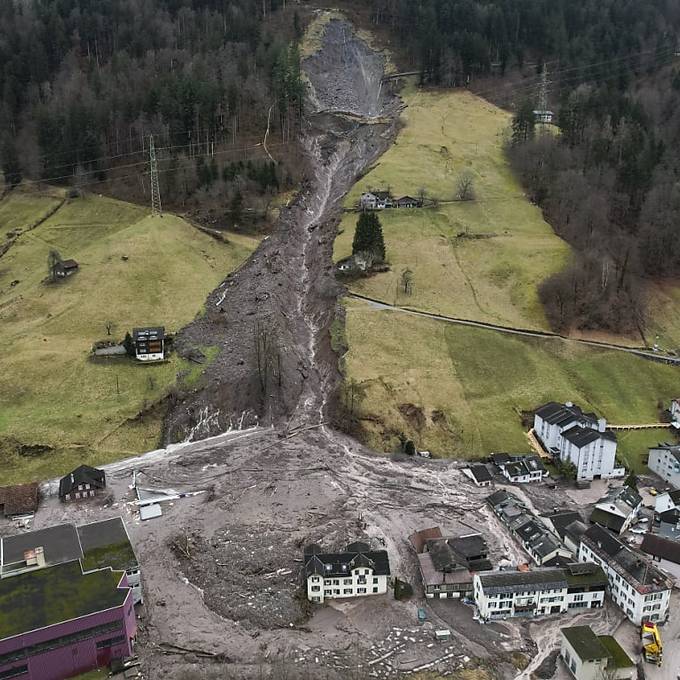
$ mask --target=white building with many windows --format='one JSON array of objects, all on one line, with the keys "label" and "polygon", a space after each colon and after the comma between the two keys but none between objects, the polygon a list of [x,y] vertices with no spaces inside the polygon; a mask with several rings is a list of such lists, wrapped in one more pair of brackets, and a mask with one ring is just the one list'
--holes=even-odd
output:
[{"label": "white building with many windows", "polygon": [[635,553],[600,526],[594,525],[582,535],[578,556],[580,561],[599,564],[607,575],[610,597],[624,612],[630,621],[637,625],[641,625],[642,621],[666,621],[673,582],[641,555]]},{"label": "white building with many windows", "polygon": [[563,613],[571,609],[598,608],[603,606],[606,586],[606,577],[602,570],[595,565],[571,564],[564,568],[552,568],[529,571],[507,571],[475,574],[473,582],[473,595],[481,618],[485,620],[513,617],[535,617]]},{"label": "white building with many windows", "polygon": [[649,449],[649,457],[648,468],[672,485],[675,489],[680,489],[680,446],[664,444]]},{"label": "white building with many windows", "polygon": [[564,403],[549,402],[536,410],[534,420],[534,433],[548,453],[563,462],[570,462],[576,467],[578,480],[590,480],[604,478],[623,477],[626,469],[616,464],[617,436],[606,429],[606,419],[597,417],[594,413],[587,413],[571,402]]},{"label": "white building with many windows", "polygon": [[305,550],[305,576],[307,584],[307,597],[311,602],[322,603],[328,598],[344,598],[383,594],[387,592],[390,574],[389,557],[385,550],[372,551],[367,544],[358,542],[348,545],[343,553],[322,553],[317,545],[308,546]]}]

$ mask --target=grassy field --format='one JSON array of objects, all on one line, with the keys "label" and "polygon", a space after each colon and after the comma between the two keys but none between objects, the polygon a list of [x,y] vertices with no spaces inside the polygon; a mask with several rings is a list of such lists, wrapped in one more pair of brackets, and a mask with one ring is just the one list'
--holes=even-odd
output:
[{"label": "grassy field", "polygon": [[[201,309],[207,294],[227,272],[240,264],[256,246],[255,239],[229,234],[227,243],[220,243],[174,215],[152,216],[144,208],[102,197],[90,196],[69,201],[40,226],[23,234],[0,261],[0,346],[4,349],[0,375],[0,479],[5,482],[53,477],[81,462],[99,464],[154,447],[158,443],[162,413],[158,408],[137,419],[139,412],[153,405],[175,383],[178,371],[194,382],[197,378],[195,366],[187,366],[175,357],[166,363],[144,366],[125,359],[96,364],[87,358],[93,342],[107,337],[106,322],[113,323],[113,336],[119,339],[134,326],[161,324],[172,333],[190,321]],[[43,201],[14,192],[0,202],[0,230],[9,222],[20,229],[46,207]],[[80,272],[59,284],[45,284],[48,251],[55,247],[64,258],[74,258],[80,263]],[[35,455],[22,445],[52,447],[47,454]],[[214,357],[214,348],[207,348],[208,357]]]},{"label": "grassy field", "polygon": [[[509,114],[466,92],[428,92],[407,88],[403,96],[408,106],[404,114],[405,125],[392,148],[380,159],[379,164],[356,184],[346,201],[347,208],[355,205],[362,190],[391,188],[394,195],[417,195],[421,188],[440,201],[438,208],[384,211],[380,213],[391,271],[352,283],[351,290],[386,301],[453,316],[544,330],[547,325],[537,294],[537,284],[550,274],[563,268],[570,250],[543,219],[540,210],[528,201],[505,160],[502,145],[509,123]],[[349,255],[357,214],[346,212],[336,244],[336,259]],[[469,202],[454,202],[458,176],[465,171],[473,173],[477,200]],[[408,297],[399,291],[401,272],[407,268],[414,272],[414,291]]]},{"label": "grassy field", "polygon": [[[441,456],[471,458],[487,456],[491,451],[526,452],[530,450],[519,414],[550,400],[572,400],[603,415],[613,424],[657,422],[659,401],[666,403],[677,393],[678,369],[614,351],[604,351],[563,341],[514,337],[491,331],[457,326],[389,311],[380,311],[358,301],[347,302],[347,337],[350,349],[346,359],[347,375],[361,382],[367,391],[361,409],[368,441],[377,448],[389,451],[396,443],[396,434],[403,431],[415,439],[417,446]],[[623,458],[638,470],[647,446],[671,437],[667,430],[622,433],[619,446]]]}]

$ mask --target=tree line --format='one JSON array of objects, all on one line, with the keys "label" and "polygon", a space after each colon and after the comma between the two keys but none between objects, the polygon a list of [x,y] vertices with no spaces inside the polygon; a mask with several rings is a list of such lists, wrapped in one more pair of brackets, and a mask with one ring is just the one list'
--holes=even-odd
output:
[{"label": "tree line", "polygon": [[[11,185],[23,178],[68,181],[78,177],[85,184],[111,176],[110,168],[144,160],[149,134],[154,133],[157,148],[171,147],[158,156],[162,159],[212,156],[221,149],[243,144],[262,136],[268,124],[276,142],[295,139],[303,93],[297,44],[301,34],[300,17],[282,0],[113,0],[97,3],[81,0],[11,0],[0,4],[0,132],[0,162]],[[191,193],[205,184],[205,178],[185,171],[183,189]]]}]

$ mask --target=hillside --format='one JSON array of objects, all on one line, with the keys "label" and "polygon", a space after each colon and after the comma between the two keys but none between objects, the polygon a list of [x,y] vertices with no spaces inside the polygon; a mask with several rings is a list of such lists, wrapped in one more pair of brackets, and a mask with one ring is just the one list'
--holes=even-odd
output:
[{"label": "hillside", "polygon": [[[99,463],[154,447],[160,438],[162,409],[151,409],[147,415],[137,416],[169,391],[179,372],[187,373],[189,381],[195,378],[200,367],[174,358],[160,365],[141,366],[125,359],[96,364],[87,358],[93,342],[107,337],[107,323],[112,324],[112,337],[120,339],[135,325],[163,324],[170,333],[178,330],[200,312],[206,296],[227,272],[241,264],[258,243],[252,238],[228,234],[228,241],[222,244],[175,215],[151,216],[147,209],[96,195],[70,200],[38,226],[21,234],[0,261],[0,346],[6,349],[0,379],[0,476],[4,481],[52,477],[79,462]],[[54,206],[55,199],[15,190],[0,202],[0,231],[27,229]],[[75,258],[81,266],[78,273],[59,284],[46,284],[48,251],[56,248],[64,258]]]},{"label": "hillside", "polygon": [[[405,125],[393,147],[382,157],[378,165],[358,182],[347,198],[346,207],[355,207],[362,190],[390,188],[396,197],[405,194],[416,196],[424,188],[428,197],[439,199],[437,208],[387,210],[380,213],[391,271],[351,283],[350,290],[384,301],[453,316],[544,330],[548,327],[537,293],[538,283],[565,265],[570,250],[543,219],[540,210],[528,201],[504,157],[503,142],[510,120],[509,114],[466,91],[430,92],[409,87],[402,95],[407,106],[402,118]],[[336,260],[350,254],[357,214],[345,213],[335,250]],[[476,196],[475,201],[454,201],[458,176],[465,171],[472,174]],[[403,269],[413,270],[413,293],[405,296],[398,286]]]}]

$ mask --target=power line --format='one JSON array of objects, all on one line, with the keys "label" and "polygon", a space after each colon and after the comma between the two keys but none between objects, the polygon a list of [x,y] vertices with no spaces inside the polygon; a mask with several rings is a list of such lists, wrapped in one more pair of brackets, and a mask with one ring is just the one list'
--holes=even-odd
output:
[{"label": "power line", "polygon": [[151,206],[152,214],[161,215],[162,210],[159,181],[158,176],[158,169],[153,135],[150,135],[149,140],[149,162],[151,181]]}]

